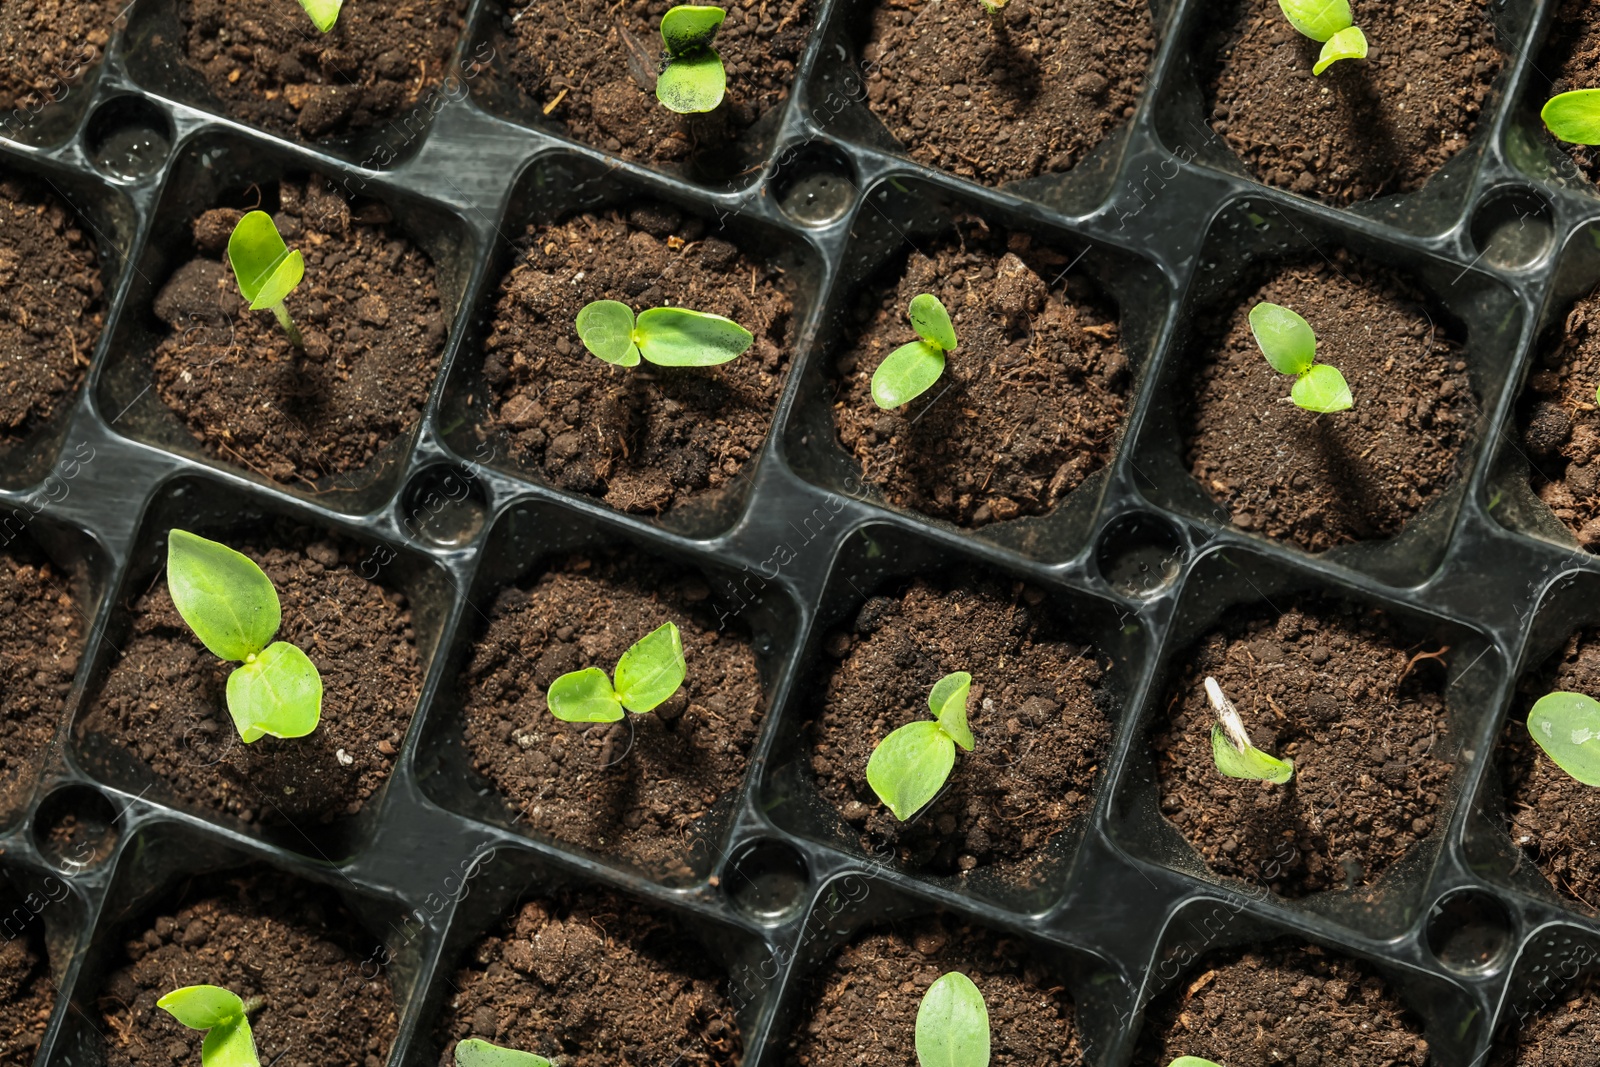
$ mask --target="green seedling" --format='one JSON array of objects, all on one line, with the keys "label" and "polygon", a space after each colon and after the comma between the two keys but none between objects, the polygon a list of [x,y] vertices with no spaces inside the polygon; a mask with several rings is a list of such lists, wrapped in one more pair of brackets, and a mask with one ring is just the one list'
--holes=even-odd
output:
[{"label": "green seedling", "polygon": [[931,294],[920,294],[909,303],[908,315],[914,330],[921,339],[898,348],[887,356],[875,371],[871,380],[871,391],[874,401],[881,409],[891,410],[921,395],[935,383],[944,371],[947,353],[956,349],[958,343],[949,314],[939,299]]},{"label": "green seedling", "polygon": [[1293,774],[1293,761],[1277,758],[1257,748],[1252,744],[1236,709],[1213,677],[1206,677],[1204,683],[1205,691],[1218,720],[1212,727],[1211,735],[1213,754],[1219,773],[1234,778],[1261,780],[1277,785],[1288,783]]},{"label": "green seedling", "polygon": [[337,20],[344,0],[298,0],[321,33],[327,33],[331,31]]},{"label": "green seedling", "polygon": [[954,672],[940,679],[931,689],[927,703],[936,719],[915,721],[895,729],[877,745],[868,761],[866,772],[868,784],[899,821],[905,821],[931,801],[943,787],[954,765],[956,745],[970,752],[975,744],[967,719],[967,702],[972,678],[968,672]]},{"label": "green seedling", "polygon": [[242,294],[252,310],[271,309],[294,346],[304,349],[304,340],[285,307],[285,300],[304,278],[304,261],[302,252],[289,250],[270,215],[260,210],[244,214],[231,234],[228,245],[228,257]]},{"label": "green seedling", "polygon": [[1192,1056],[1183,1056],[1171,1062],[1167,1067],[1220,1067],[1222,1066],[1210,1060]]},{"label": "green seedling", "polygon": [[1534,742],[1568,775],[1587,786],[1600,786],[1600,702],[1586,695],[1569,692],[1553,692],[1537,700],[1528,714],[1527,728]]},{"label": "green seedling", "polygon": [[624,710],[638,714],[648,713],[671,697],[682,684],[686,676],[686,664],[679,628],[669,621],[650,633],[630,647],[619,660],[615,670],[615,685],[603,669],[593,667],[565,674],[555,680],[547,691],[547,705],[554,716],[566,722],[614,722],[622,719]]},{"label": "green seedling", "polygon": [[630,307],[615,300],[599,300],[586,305],[577,315],[575,327],[586,349],[607,363],[627,367],[637,366],[641,359],[659,366],[709,367],[731,361],[750,348],[754,337],[739,324],[721,316],[675,307],[651,308],[638,315],[637,322]]},{"label": "green seedling", "polygon": [[305,653],[289,642],[270,642],[281,622],[281,604],[270,580],[254,562],[227,546],[175,528],[168,535],[167,584],[176,609],[208,650],[223,660],[242,663],[227,677],[226,694],[227,707],[243,742],[251,743],[266,735],[291,739],[311,733],[319,723],[322,694],[320,674]]},{"label": "green seedling", "polygon": [[1362,31],[1353,25],[1353,17],[1348,0],[1278,0],[1284,15],[1297,31],[1324,45],[1313,69],[1314,75],[1320,75],[1334,62],[1345,59],[1362,59],[1368,56],[1368,44]]},{"label": "green seedling", "polygon": [[469,1038],[457,1043],[454,1053],[455,1067],[551,1067],[550,1060],[534,1054],[498,1046],[481,1039]]},{"label": "green seedling", "polygon": [[713,6],[682,5],[671,8],[663,17],[660,30],[668,62],[657,79],[656,98],[670,110],[682,114],[703,113],[715,110],[724,101],[727,71],[712,44],[727,14],[721,9]]},{"label": "green seedling", "polygon": [[1249,314],[1251,328],[1258,345],[1271,366],[1280,373],[1296,375],[1290,398],[1301,409],[1322,413],[1331,413],[1350,409],[1354,401],[1342,373],[1328,364],[1315,364],[1316,336],[1306,320],[1290,309],[1266,301],[1255,305]]},{"label": "green seedling", "polygon": [[985,1067],[989,1064],[991,1039],[989,1019],[984,998],[970,978],[959,972],[948,972],[930,985],[920,1004],[915,1025],[915,1046],[920,1067]]},{"label": "green seedling", "polygon": [[229,990],[209,985],[197,985],[177,989],[160,998],[156,1004],[188,1028],[206,1031],[201,1052],[202,1067],[260,1067],[248,1016],[261,1005],[259,999],[243,1000]]},{"label": "green seedling", "polygon": [[1561,93],[1547,101],[1541,111],[1541,118],[1553,136],[1562,141],[1584,145],[1600,144],[1600,89],[1582,89]]}]

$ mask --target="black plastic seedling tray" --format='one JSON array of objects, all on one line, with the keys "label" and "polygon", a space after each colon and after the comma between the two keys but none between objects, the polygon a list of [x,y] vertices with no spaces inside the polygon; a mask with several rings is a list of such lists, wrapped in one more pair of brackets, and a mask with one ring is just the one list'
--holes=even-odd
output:
[{"label": "black plastic seedling tray", "polygon": [[[71,700],[29,806],[0,837],[0,865],[44,928],[60,993],[39,1064],[98,1063],[96,992],[126,924],[186,876],[251,863],[332,887],[385,948],[401,1024],[390,1064],[436,1063],[433,1025],[461,951],[500,923],[515,900],[562,886],[607,886],[673,915],[727,971],[749,1066],[781,1063],[808,977],[851,935],[883,920],[942,911],[1019,936],[1066,967],[1091,1064],[1130,1064],[1146,1007],[1211,949],[1289,936],[1372,962],[1425,1022],[1435,1065],[1481,1063],[1500,1028],[1558,999],[1557,989],[1600,951],[1600,918],[1564,904],[1522,862],[1504,828],[1494,754],[1519,674],[1600,613],[1600,568],[1532,494],[1515,424],[1517,396],[1533,354],[1600,274],[1600,197],[1543,138],[1536,114],[1545,82],[1533,64],[1554,3],[1510,0],[1491,5],[1506,63],[1473,141],[1420,192],[1337,210],[1253,183],[1204,121],[1191,48],[1208,6],[1201,0],[1156,0],[1157,51],[1135,117],[1072,172],[989,190],[909,162],[863,104],[860,52],[867,0],[822,0],[790,100],[763,128],[744,170],[714,182],[630,164],[552,134],[507,89],[497,0],[473,0],[457,55],[457,91],[437,93],[417,121],[336,145],[294,145],[224,119],[174,59],[175,0],[136,0],[95,75],[0,147],[0,166],[48,181],[99,235],[110,309],[87,383],[68,416],[0,460],[5,539],[30,538],[78,576],[88,639]],[[118,641],[126,598],[159,574],[166,529],[175,524],[223,538],[281,516],[355,540],[410,598],[426,685],[390,781],[356,821],[330,830],[260,832],[180,809],[113,755],[86,749],[72,730]],[[477,425],[485,309],[524,224],[647,197],[676,205],[784,264],[801,324],[785,389],[761,456],[716,504],[641,520],[519,475]],[[820,798],[803,763],[814,668],[823,638],[886,581],[962,562],[1029,581],[1070,612],[1115,666],[1113,745],[1085,819],[1055,839],[1038,883],[920,875],[863,852]],[[693,878],[674,882],[518,832],[463,750],[457,671],[494,590],[551,557],[606,544],[702,570],[719,606],[753,634],[769,704],[748,778],[684,842]],[[1448,697],[1457,766],[1437,829],[1372,894],[1284,900],[1213,877],[1160,814],[1147,735],[1177,656],[1229,608],[1305,592],[1382,607],[1452,645]],[[311,170],[383,201],[433,259],[453,330],[425,417],[416,431],[345,482],[292,492],[206,457],[149,392],[150,305],[192,214],[219,188]],[[1118,305],[1134,391],[1116,458],[1049,515],[963,530],[885,507],[835,441],[830,352],[855,292],[962,211],[1061,247]],[[1196,312],[1253,265],[1334,246],[1405,266],[1449,315],[1481,404],[1455,485],[1393,541],[1313,556],[1233,529],[1185,472],[1171,404],[1187,390],[1187,342]],[[88,865],[65,862],[49,835],[67,814],[114,834],[115,845]]]}]

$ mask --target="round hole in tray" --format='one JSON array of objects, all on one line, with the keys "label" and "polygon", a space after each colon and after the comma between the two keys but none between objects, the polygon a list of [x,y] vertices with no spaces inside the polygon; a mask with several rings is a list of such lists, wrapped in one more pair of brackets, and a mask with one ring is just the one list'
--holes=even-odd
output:
[{"label": "round hole in tray", "polygon": [[167,117],[154,105],[138,97],[125,96],[113,99],[100,107],[91,118],[85,131],[86,149],[91,163],[103,173],[114,178],[131,181],[150,176],[160,169],[171,151],[172,133]]},{"label": "round hole in tray", "polygon": [[1179,573],[1184,553],[1183,541],[1177,530],[1165,521],[1144,514],[1129,514],[1114,520],[1101,534],[1096,559],[1101,574],[1114,589],[1127,596],[1139,598],[1155,595],[1174,581]]},{"label": "round hole in tray", "polygon": [[852,166],[842,154],[827,146],[813,144],[798,148],[791,148],[780,155],[774,182],[774,196],[785,214],[799,223],[816,226],[827,225],[843,217],[853,203],[857,189]]},{"label": "round hole in tray", "polygon": [[457,466],[434,466],[417,475],[408,486],[401,502],[400,523],[412,536],[441,547],[454,548],[469,544],[482,530],[487,517],[487,504],[483,487],[477,478]]},{"label": "round hole in tray", "polygon": [[759,840],[741,847],[733,856],[722,873],[721,884],[737,908],[748,916],[764,922],[778,922],[793,914],[803,903],[809,883],[809,870],[804,857],[791,846],[775,840]]},{"label": "round hole in tray", "polygon": [[1479,890],[1465,889],[1450,893],[1436,902],[1429,915],[1426,936],[1429,948],[1442,965],[1458,973],[1477,974],[1495,969],[1507,955],[1511,941],[1511,920],[1505,908],[1495,897]]},{"label": "round hole in tray", "polygon": [[118,839],[117,812],[110,800],[97,790],[87,786],[73,785],[59,789],[49,794],[39,806],[33,829],[36,845],[44,857],[63,872],[74,873],[94,867],[111,857]]},{"label": "round hole in tray", "polygon": [[1533,189],[1522,186],[1504,186],[1489,193],[1478,207],[1472,219],[1471,232],[1472,242],[1484,262],[1500,268],[1515,269],[1528,266],[1539,260],[1551,246],[1554,236],[1551,204]]}]

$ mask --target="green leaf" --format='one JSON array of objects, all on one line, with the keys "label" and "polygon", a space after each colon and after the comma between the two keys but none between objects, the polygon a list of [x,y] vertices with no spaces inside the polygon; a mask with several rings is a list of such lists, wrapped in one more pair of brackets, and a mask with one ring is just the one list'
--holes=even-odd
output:
[{"label": "green leaf", "polygon": [[600,668],[592,667],[562,675],[554,681],[547,692],[547,707],[556,718],[569,722],[613,722],[623,718],[624,712],[608,677]]},{"label": "green leaf", "polygon": [[941,302],[931,294],[920,294],[910,301],[908,314],[914,330],[922,340],[948,351],[953,350],[959,345],[949,314]]},{"label": "green leaf", "polygon": [[753,336],[736,322],[721,316],[679,308],[662,307],[647,310],[639,315],[636,334],[640,350],[645,360],[660,366],[712,366],[728,362],[745,352],[753,342]]},{"label": "green leaf", "polygon": [[1251,328],[1258,345],[1273,368],[1282,374],[1301,374],[1311,368],[1314,362],[1316,343],[1315,333],[1305,319],[1290,309],[1266,301],[1255,305],[1249,314]]},{"label": "green leaf", "polygon": [[936,721],[920,720],[900,727],[883,739],[870,755],[866,773],[868,784],[883,803],[887,805],[898,820],[904,821],[932,800],[946,782],[955,762],[955,743]]},{"label": "green leaf", "polygon": [[1589,786],[1600,786],[1600,703],[1586,695],[1569,692],[1553,692],[1539,699],[1530,710],[1527,720],[1529,734],[1538,746],[1564,771],[1579,782]]},{"label": "green leaf", "polygon": [[1173,1061],[1167,1067],[1221,1067],[1213,1061],[1198,1057],[1188,1056],[1183,1056]]},{"label": "green leaf", "polygon": [[630,647],[619,660],[615,673],[616,697],[627,710],[636,713],[649,712],[672,696],[682,684],[686,675],[686,666],[680,631],[674,623],[668,621]]},{"label": "green leaf", "polygon": [[714,49],[705,48],[682,55],[674,56],[658,77],[656,91],[658,101],[671,110],[680,114],[706,113],[715,110],[723,101],[726,89],[726,72],[720,57]]},{"label": "green leaf", "polygon": [[1353,398],[1343,375],[1334,367],[1325,364],[1314,366],[1300,376],[1291,388],[1291,400],[1302,409],[1323,413],[1331,413],[1349,409],[1353,404]]},{"label": "green leaf", "polygon": [[990,1023],[984,999],[973,982],[961,972],[948,972],[931,984],[920,1004],[915,1025],[915,1046],[920,1067],[987,1067],[990,1060]]},{"label": "green leaf", "polygon": [[966,672],[953,672],[943,677],[933,686],[929,696],[929,705],[942,730],[966,751],[973,751],[975,742],[967,720],[967,704],[972,676]]},{"label": "green leaf", "polygon": [[230,1020],[244,1015],[243,1000],[227,989],[210,985],[196,985],[180,988],[168,993],[157,1001],[157,1007],[166,1011],[186,1027],[199,1030],[206,1030]]},{"label": "green leaf", "polygon": [[1351,26],[1353,21],[1349,0],[1279,0],[1280,9],[1297,31],[1318,42],[1324,42],[1340,31]]},{"label": "green leaf", "polygon": [[237,1018],[210,1028],[202,1042],[201,1059],[203,1067],[260,1067],[248,1018],[241,1014]]},{"label": "green leaf", "polygon": [[1561,141],[1586,145],[1600,144],[1600,89],[1582,89],[1559,94],[1546,102],[1541,111],[1541,118],[1552,134]]},{"label": "green leaf", "polygon": [[226,546],[179,529],[171,529],[168,538],[167,580],[169,592],[181,617],[215,656],[228,661],[241,661],[265,647],[280,626],[281,616],[280,602],[270,580],[252,560]]},{"label": "green leaf", "polygon": [[530,1053],[498,1046],[478,1038],[468,1038],[457,1043],[454,1054],[456,1067],[551,1067],[550,1061],[543,1057]]},{"label": "green leaf", "polygon": [[1218,769],[1223,775],[1234,778],[1260,780],[1279,785],[1289,782],[1293,773],[1293,761],[1278,759],[1250,745],[1242,753],[1232,745],[1220,725],[1213,725],[1211,737],[1214,758]]},{"label": "green leaf", "polygon": [[663,44],[669,55],[675,58],[687,52],[710,47],[726,17],[725,10],[714,6],[681,5],[670,8],[663,17],[660,28]]},{"label": "green leaf", "polygon": [[282,303],[304,277],[304,261],[300,251],[290,252],[269,215],[263,211],[251,211],[240,220],[230,237],[228,248],[229,260],[243,295],[253,310],[267,309]]},{"label": "green leaf", "polygon": [[339,15],[343,0],[300,0],[301,4],[319,30],[324,33],[331,31]]},{"label": "green leaf", "polygon": [[320,721],[322,683],[316,667],[301,649],[289,643],[280,641],[272,644],[230,674],[226,686],[228,708],[243,741],[249,744],[267,735],[283,738],[294,738],[309,735]]},{"label": "green leaf", "polygon": [[606,362],[625,367],[636,366],[640,361],[640,354],[633,337],[635,319],[632,310],[625,304],[612,300],[602,300],[589,303],[577,314],[575,326],[582,342],[591,353]]},{"label": "green leaf", "polygon": [[938,346],[924,341],[916,341],[903,346],[890,353],[874,372],[871,382],[871,390],[874,401],[881,409],[891,410],[913,399],[929,389],[938,379],[943,372],[945,364],[945,351]]},{"label": "green leaf", "polygon": [[1368,54],[1368,43],[1362,30],[1357,27],[1351,26],[1336,33],[1325,42],[1313,70],[1314,75],[1319,75],[1335,62],[1346,59],[1365,59]]}]

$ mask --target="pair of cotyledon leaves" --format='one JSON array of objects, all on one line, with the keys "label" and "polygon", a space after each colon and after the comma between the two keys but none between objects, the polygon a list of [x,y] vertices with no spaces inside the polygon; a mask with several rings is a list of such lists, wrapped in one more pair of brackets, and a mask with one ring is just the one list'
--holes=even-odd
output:
[{"label": "pair of cotyledon leaves", "polygon": [[305,268],[302,252],[289,250],[270,215],[258,210],[245,214],[235,226],[228,243],[228,256],[241,291],[252,311],[278,307],[303,279]]},{"label": "pair of cotyledon leaves", "polygon": [[1204,690],[1217,718],[1211,733],[1214,760],[1219,772],[1228,777],[1265,781],[1282,785],[1291,779],[1294,768],[1292,761],[1277,758],[1255,747],[1248,736],[1238,712],[1214,678],[1208,676],[1204,680]]},{"label": "pair of cotyledon leaves", "polygon": [[642,359],[659,366],[701,367],[718,365],[736,358],[751,346],[754,337],[740,325],[722,316],[675,307],[651,308],[639,314],[636,321],[632,308],[616,300],[598,300],[587,305],[577,314],[575,327],[585,347],[601,360],[623,367],[637,366]]},{"label": "pair of cotyledon leaves", "polygon": [[227,677],[226,705],[243,742],[251,743],[266,735],[292,739],[312,733],[319,721],[323,686],[318,671],[302,650],[287,642],[271,642],[281,623],[281,605],[270,580],[254,562],[227,546],[175,528],[168,535],[167,583],[175,608],[209,651],[223,660],[242,663]]},{"label": "pair of cotyledon leaves", "polygon": [[870,755],[866,771],[868,784],[899,821],[905,821],[931,801],[943,787],[954,767],[956,746],[972,752],[975,743],[967,719],[967,704],[972,678],[968,672],[954,672],[941,678],[932,688],[927,701],[935,720],[919,720],[899,727],[882,740]]},{"label": "pair of cotyledon leaves", "polygon": [[202,1044],[201,1056],[203,1067],[260,1067],[245,1004],[237,995],[226,989],[208,984],[179,988],[160,998],[156,1004],[188,1028],[206,1031]]},{"label": "pair of cotyledon leaves", "polygon": [[1368,44],[1362,31],[1353,25],[1353,17],[1348,0],[1279,0],[1280,9],[1297,31],[1324,45],[1313,69],[1314,75],[1320,75],[1333,63],[1340,60],[1365,58],[1368,54]]},{"label": "pair of cotyledon leaves", "polygon": [[949,314],[941,302],[931,294],[919,294],[909,303],[908,314],[912,327],[921,340],[901,346],[884,359],[871,378],[871,395],[880,409],[889,410],[908,402],[931,387],[944,371],[947,353],[957,348],[958,342]]},{"label": "pair of cotyledon leaves", "polygon": [[726,16],[723,10],[714,6],[682,5],[670,9],[661,20],[660,32],[668,59],[667,65],[657,78],[656,98],[670,110],[683,114],[711,112],[722,103],[726,89],[726,70],[712,43]]},{"label": "pair of cotyledon leaves", "polygon": [[331,31],[337,20],[344,0],[299,0],[301,5],[321,32],[326,33]]},{"label": "pair of cotyledon leaves", "polygon": [[1332,366],[1314,364],[1317,342],[1313,330],[1303,317],[1290,309],[1268,302],[1255,304],[1248,316],[1253,335],[1270,365],[1280,373],[1297,376],[1291,391],[1291,400],[1303,409],[1324,413],[1346,410],[1352,406],[1353,398],[1342,373]]},{"label": "pair of cotyledon leaves", "polygon": [[598,666],[563,674],[553,682],[547,692],[547,704],[554,717],[569,722],[613,722],[623,719],[624,710],[638,714],[649,712],[671,697],[686,678],[686,664],[680,631],[674,623],[667,622],[630,647],[619,660],[615,670],[615,683]]}]

